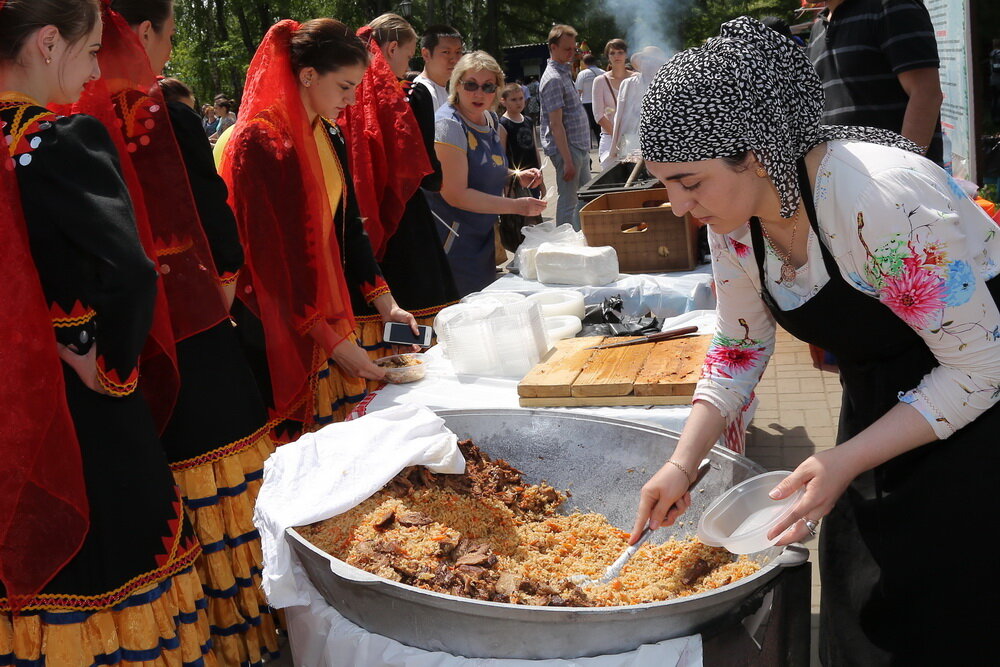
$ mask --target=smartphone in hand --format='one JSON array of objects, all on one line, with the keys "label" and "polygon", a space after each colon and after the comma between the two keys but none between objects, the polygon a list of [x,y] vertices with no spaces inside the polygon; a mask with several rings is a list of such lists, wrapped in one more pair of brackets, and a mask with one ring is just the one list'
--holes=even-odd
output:
[{"label": "smartphone in hand", "polygon": [[425,348],[430,347],[433,330],[431,326],[426,326],[418,325],[419,336],[414,334],[409,325],[397,322],[387,322],[384,327],[383,336],[383,340],[388,343],[403,345],[417,345]]}]

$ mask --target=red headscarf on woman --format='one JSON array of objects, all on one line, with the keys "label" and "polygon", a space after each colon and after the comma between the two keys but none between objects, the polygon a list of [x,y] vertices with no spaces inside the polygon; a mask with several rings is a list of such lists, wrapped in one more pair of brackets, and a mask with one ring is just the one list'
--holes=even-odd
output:
[{"label": "red headscarf on woman", "polygon": [[89,527],[89,512],[80,451],[73,423],[66,401],[62,366],[45,297],[32,259],[13,164],[5,150],[0,159],[0,304],[0,317],[6,339],[0,347],[0,367],[5,375],[0,385],[0,404],[4,411],[0,424],[0,576],[12,609],[18,610],[37,594],[80,549]]},{"label": "red headscarf on woman", "polygon": [[[222,169],[245,250],[246,266],[238,282],[237,295],[262,322],[275,409],[279,415],[301,420],[311,418],[312,406],[308,401],[310,377],[321,361],[308,330],[322,320],[331,326],[340,343],[355,327],[344,274],[342,254],[334,228],[335,212],[331,210],[313,127],[303,105],[291,59],[290,42],[300,23],[284,19],[269,30],[250,64],[240,114],[225,151]],[[340,205],[346,205],[346,189]]]},{"label": "red headscarf on woman", "polygon": [[416,118],[409,104],[403,87],[394,74],[372,33],[372,27],[364,26],[356,34],[367,44],[370,55],[370,64],[356,91],[357,103],[345,110],[339,121],[346,134],[356,197],[376,259],[382,259],[388,241],[396,231],[409,200],[417,191],[423,177],[433,171]]}]

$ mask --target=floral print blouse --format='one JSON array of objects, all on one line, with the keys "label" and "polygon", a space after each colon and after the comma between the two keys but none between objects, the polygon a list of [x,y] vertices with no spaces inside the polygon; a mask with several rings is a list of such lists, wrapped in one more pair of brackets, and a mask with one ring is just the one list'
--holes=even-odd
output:
[{"label": "floral print blouse", "polygon": [[[926,375],[918,386],[900,394],[900,400],[911,405],[930,423],[938,438],[945,438],[974,419],[1000,399],[1000,313],[984,282],[1000,273],[995,257],[1000,257],[998,228],[943,170],[923,158],[892,148],[858,142],[832,141],[816,175],[814,194],[819,229],[846,282],[861,292],[884,303],[923,339],[940,364]],[[718,331],[707,356],[695,396],[716,406],[728,420],[748,401],[774,349],[775,322],[760,297],[760,284],[748,225],[726,235],[709,233],[718,299]],[[778,285],[780,261],[767,246],[765,268],[772,294],[782,311],[794,309],[814,296],[830,280],[820,254],[819,240],[809,229],[808,258],[791,285]]]}]

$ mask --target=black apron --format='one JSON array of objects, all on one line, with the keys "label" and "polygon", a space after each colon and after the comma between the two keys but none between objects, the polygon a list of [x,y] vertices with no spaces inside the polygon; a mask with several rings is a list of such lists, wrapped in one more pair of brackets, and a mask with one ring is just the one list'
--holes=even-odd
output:
[{"label": "black apron", "polygon": [[[995,550],[987,548],[996,524],[992,512],[1000,486],[1000,404],[945,440],[935,441],[897,457],[855,479],[823,523],[819,547],[822,586],[820,656],[824,665],[883,665],[964,664],[961,658],[975,659],[982,656],[999,628],[1000,580],[992,570],[999,560]],[[898,402],[898,392],[910,390],[938,363],[929,348],[915,332],[878,300],[862,293],[844,280],[818,229],[812,193],[803,161],[799,161],[799,182],[807,215],[819,242],[830,281],[807,302],[792,310],[781,311],[771,296],[764,268],[764,241],[758,219],[751,219],[750,229],[762,287],[761,296],[777,323],[797,338],[832,352],[840,363],[843,398],[837,442],[841,444],[874,423]],[[987,283],[995,301],[1000,295],[1000,278]]]}]

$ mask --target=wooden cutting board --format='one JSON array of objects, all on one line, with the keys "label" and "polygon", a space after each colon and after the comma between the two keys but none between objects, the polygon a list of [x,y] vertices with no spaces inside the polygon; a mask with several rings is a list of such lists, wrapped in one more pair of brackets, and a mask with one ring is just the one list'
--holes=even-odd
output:
[{"label": "wooden cutting board", "polygon": [[559,341],[546,357],[529,372],[518,385],[519,403],[524,407],[644,405],[686,404],[690,402],[711,339],[710,335],[684,337],[657,343],[626,346],[601,350],[585,349],[606,342],[617,342],[624,338],[583,337]]}]

